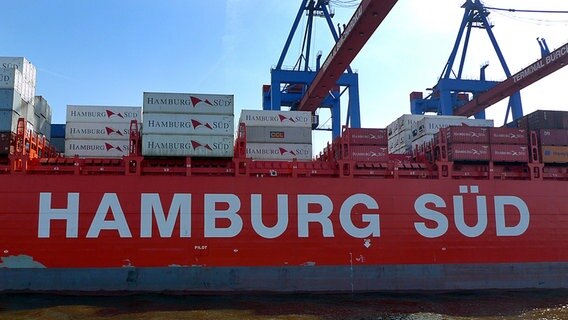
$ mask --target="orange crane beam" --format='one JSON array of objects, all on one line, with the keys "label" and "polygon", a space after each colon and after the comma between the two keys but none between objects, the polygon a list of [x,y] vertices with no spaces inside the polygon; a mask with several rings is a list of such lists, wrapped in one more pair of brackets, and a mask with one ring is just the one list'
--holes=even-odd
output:
[{"label": "orange crane beam", "polygon": [[398,0],[363,0],[323,64],[298,106],[298,110],[314,112],[319,106],[328,93],[335,85],[343,73],[394,6]]},{"label": "orange crane beam", "polygon": [[510,77],[489,90],[475,97],[463,106],[455,110],[454,114],[461,116],[472,116],[518,91],[547,76],[560,69],[568,64],[568,42],[558,49]]}]

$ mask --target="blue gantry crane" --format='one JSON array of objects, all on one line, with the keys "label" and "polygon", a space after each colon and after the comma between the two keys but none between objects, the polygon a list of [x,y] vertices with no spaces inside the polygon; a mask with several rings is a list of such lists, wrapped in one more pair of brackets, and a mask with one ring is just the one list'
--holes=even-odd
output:
[{"label": "blue gantry crane", "polygon": [[[510,78],[511,74],[492,30],[493,25],[489,22],[488,17],[490,13],[480,0],[467,0],[462,6],[465,10],[455,44],[438,82],[432,89],[431,93],[424,98],[422,92],[414,92],[410,93],[411,109],[412,114],[436,113],[440,115],[454,115],[458,109],[479,95],[497,86],[501,82],[490,81],[485,78],[485,69],[489,65],[485,64],[481,67],[479,80],[463,79],[463,71],[472,29],[477,28],[485,30],[497,55],[506,77]],[[512,111],[513,120],[523,116],[522,104],[520,91],[511,93],[506,113],[505,122]],[[481,119],[485,119],[485,110],[481,109],[474,116]],[[454,67],[460,48],[461,52],[458,69],[456,74]]]},{"label": "blue gantry crane", "polygon": [[[301,4],[277,64],[271,71],[271,85],[263,85],[263,110],[279,110],[283,107],[288,107],[292,110],[308,111],[315,113],[320,108],[331,109],[331,130],[334,138],[339,136],[341,132],[341,110],[340,98],[347,90],[348,94],[348,100],[346,125],[353,127],[360,127],[361,123],[360,115],[358,75],[351,69],[350,64],[393,7],[398,0],[362,0],[348,24],[337,30],[332,20],[333,15],[330,9],[330,0],[302,0]],[[324,17],[335,44],[325,61],[321,63],[321,53],[317,54],[315,68],[309,65],[310,58],[313,53],[311,45],[314,27],[314,20],[318,17]],[[304,14],[308,17],[303,37],[301,54],[293,68],[284,68],[284,63],[292,41],[297,32],[301,19]]]}]

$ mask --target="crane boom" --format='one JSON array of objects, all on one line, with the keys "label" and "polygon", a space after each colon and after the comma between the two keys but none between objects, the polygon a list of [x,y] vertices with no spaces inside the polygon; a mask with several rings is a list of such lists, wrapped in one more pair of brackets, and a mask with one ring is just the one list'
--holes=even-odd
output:
[{"label": "crane boom", "polygon": [[297,110],[314,112],[319,106],[328,93],[334,86],[343,73],[387,15],[397,2],[397,0],[363,0],[333,48],[302,99]]},{"label": "crane boom", "polygon": [[510,77],[489,90],[475,97],[463,106],[455,110],[454,114],[462,116],[472,116],[505,98],[560,69],[568,64],[568,42],[563,46]]}]

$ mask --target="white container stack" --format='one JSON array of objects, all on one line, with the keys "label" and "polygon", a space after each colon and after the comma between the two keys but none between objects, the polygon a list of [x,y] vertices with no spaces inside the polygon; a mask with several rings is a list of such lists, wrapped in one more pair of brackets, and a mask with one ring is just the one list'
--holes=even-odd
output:
[{"label": "white container stack", "polygon": [[133,120],[141,121],[141,107],[103,106],[94,106],[68,105],[67,109],[65,143],[65,156],[94,157],[104,158],[113,157],[121,157],[129,154],[129,134],[130,122]]},{"label": "white container stack", "polygon": [[178,156],[201,157],[232,157],[234,153],[234,95],[175,93],[165,93],[145,92],[143,96],[142,152],[143,156],[162,156],[169,157]]},{"label": "white container stack", "polygon": [[431,140],[436,132],[438,132],[440,128],[444,128],[450,126],[460,126],[493,127],[493,120],[477,119],[471,119],[461,116],[416,115],[403,115],[396,120],[387,127],[389,139],[389,153],[396,154],[407,154],[412,152],[413,148]]},{"label": "white container stack", "polygon": [[275,111],[253,110],[243,110],[239,122],[246,125],[246,142],[247,147],[246,154],[248,158],[267,160],[311,160],[312,156],[312,118],[310,112],[294,111]]},{"label": "white container stack", "polygon": [[50,106],[43,96],[35,96],[34,99],[33,109],[34,111],[34,119],[33,123],[36,131],[51,140],[51,131],[52,111]]},{"label": "white container stack", "polygon": [[19,118],[24,118],[27,122],[27,129],[33,132],[37,125],[34,112],[34,101],[36,77],[36,71],[34,66],[23,57],[0,57],[0,132],[15,132],[17,128],[17,122]]}]

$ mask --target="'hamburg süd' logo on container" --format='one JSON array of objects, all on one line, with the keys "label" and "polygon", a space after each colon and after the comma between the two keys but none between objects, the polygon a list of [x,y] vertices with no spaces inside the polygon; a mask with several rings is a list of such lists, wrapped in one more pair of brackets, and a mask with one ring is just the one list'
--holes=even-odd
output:
[{"label": "'hamburg s\u00fcd' logo on container", "polygon": [[213,129],[210,123],[207,122],[203,123],[197,120],[193,119],[191,119],[191,121],[193,128],[197,129],[201,127],[203,127],[207,128],[211,130],[213,130]]},{"label": "'hamburg s\u00fcd' logo on container", "polygon": [[120,146],[115,146],[109,143],[105,142],[105,145],[106,151],[114,150],[112,149],[119,151],[119,152],[123,152],[122,148],[118,147]]},{"label": "'hamburg s\u00fcd' logo on container", "polygon": [[279,148],[280,155],[284,155],[284,154],[288,153],[294,156],[298,155],[292,150],[288,150],[284,148],[280,147]]},{"label": "'hamburg s\u00fcd' logo on container", "polygon": [[105,127],[106,131],[106,134],[110,136],[114,135],[123,136],[125,136],[118,130],[114,129],[110,127]]},{"label": "'hamburg s\u00fcd' logo on container", "polygon": [[120,113],[116,113],[112,111],[107,109],[106,112],[108,118],[114,117],[118,117],[124,119],[124,116]]},{"label": "'hamburg s\u00fcd' logo on container", "polygon": [[199,148],[204,148],[211,151],[213,150],[209,144],[206,144],[204,145],[194,140],[190,140],[193,149],[196,150]]}]

